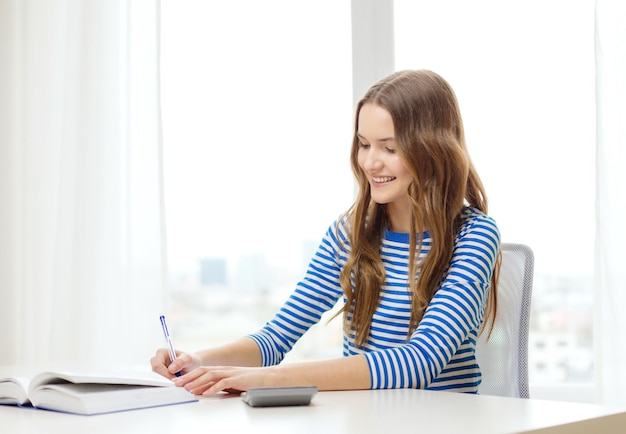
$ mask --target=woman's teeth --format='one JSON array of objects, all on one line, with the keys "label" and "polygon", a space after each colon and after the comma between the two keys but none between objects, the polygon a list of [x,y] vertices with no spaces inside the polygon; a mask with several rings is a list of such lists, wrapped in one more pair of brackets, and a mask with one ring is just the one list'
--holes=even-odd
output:
[{"label": "woman's teeth", "polygon": [[396,178],[392,177],[372,177],[372,180],[377,183],[383,183],[392,181],[392,180]]}]

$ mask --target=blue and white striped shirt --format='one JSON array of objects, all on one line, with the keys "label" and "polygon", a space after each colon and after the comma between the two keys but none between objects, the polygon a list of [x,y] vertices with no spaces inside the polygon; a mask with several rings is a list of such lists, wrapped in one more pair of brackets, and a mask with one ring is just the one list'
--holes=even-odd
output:
[{"label": "blue and white striped shirt", "polygon": [[[365,347],[355,347],[354,335],[343,335],[343,355],[364,354],[369,364],[372,389],[393,388],[419,388],[476,393],[481,380],[481,372],[475,358],[475,345],[479,329],[484,317],[485,307],[492,274],[500,246],[500,235],[494,220],[474,208],[467,207],[462,211],[463,224],[455,240],[453,255],[442,285],[435,294],[417,328],[407,341],[411,311],[407,280],[408,275],[409,235],[385,231],[381,254],[386,272],[386,279],[380,293],[380,302],[372,319],[370,334]],[[278,364],[301,336],[344,296],[338,277],[346,263],[350,250],[344,222],[340,222],[337,232],[334,223],[328,230],[310,263],[304,278],[273,319],[258,332],[250,335],[259,345],[264,366]],[[427,254],[430,248],[430,237],[426,234],[420,256]]]}]

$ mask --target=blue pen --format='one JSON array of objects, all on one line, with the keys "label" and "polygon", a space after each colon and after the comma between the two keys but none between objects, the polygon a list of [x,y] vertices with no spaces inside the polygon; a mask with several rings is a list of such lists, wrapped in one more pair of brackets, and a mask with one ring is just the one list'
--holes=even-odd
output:
[{"label": "blue pen", "polygon": [[[176,361],[176,355],[171,339],[167,326],[164,315],[161,315],[160,318],[161,324],[168,348],[170,356],[170,363],[172,363],[175,359]],[[181,372],[177,372],[175,375],[179,378],[181,376]]]}]

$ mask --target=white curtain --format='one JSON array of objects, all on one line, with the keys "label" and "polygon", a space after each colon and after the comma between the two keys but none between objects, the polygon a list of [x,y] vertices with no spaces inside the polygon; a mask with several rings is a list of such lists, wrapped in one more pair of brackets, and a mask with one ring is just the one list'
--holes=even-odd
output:
[{"label": "white curtain", "polygon": [[602,403],[622,405],[626,404],[626,371],[624,367],[626,356],[626,231],[624,224],[626,217],[626,18],[626,4],[620,1],[608,0],[596,0],[597,141],[597,164],[596,207],[597,225],[596,248],[596,284],[594,338],[596,349],[596,381],[598,393],[598,401]]},{"label": "white curtain", "polygon": [[166,270],[162,194],[161,146],[158,75],[159,0],[1,0],[0,11],[0,365],[73,366],[146,365],[156,346],[162,345],[158,315],[163,307]]}]

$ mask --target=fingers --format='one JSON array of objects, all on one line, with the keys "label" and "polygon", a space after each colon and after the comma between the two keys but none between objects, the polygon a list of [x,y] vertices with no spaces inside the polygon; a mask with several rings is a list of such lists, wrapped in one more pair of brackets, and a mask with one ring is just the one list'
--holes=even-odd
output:
[{"label": "fingers", "polygon": [[173,376],[177,373],[181,372],[186,369],[189,369],[192,365],[192,360],[190,355],[185,353],[179,352],[177,350],[176,354],[177,358],[171,363],[169,365],[167,369],[169,374]]},{"label": "fingers", "polygon": [[151,367],[153,371],[167,378],[175,378],[175,374],[182,371],[192,369],[194,362],[193,357],[189,354],[178,351],[176,352],[177,356],[173,363],[170,363],[170,356],[168,350],[164,348],[160,348],[150,361]]},{"label": "fingers", "polygon": [[207,388],[214,384],[211,378],[211,374],[207,367],[201,367],[183,375],[175,380],[174,385],[182,387],[196,395],[202,394]]},{"label": "fingers", "polygon": [[214,395],[220,392],[225,392],[231,394],[239,394],[247,389],[247,387],[234,387],[230,385],[237,383],[236,379],[230,378],[225,378],[215,383],[210,387],[203,392],[202,391],[202,396],[207,397]]},{"label": "fingers", "polygon": [[169,357],[168,353],[166,349],[159,349],[156,353],[150,360],[151,367],[153,371],[167,378],[172,378],[172,374],[170,374],[167,368],[169,364]]},{"label": "fingers", "polygon": [[174,383],[178,386],[182,387],[196,395],[211,396],[222,391],[226,391],[229,393],[237,393],[243,391],[243,388],[235,386],[240,378],[237,374],[240,372],[236,369],[225,367],[200,367],[176,379]]}]

